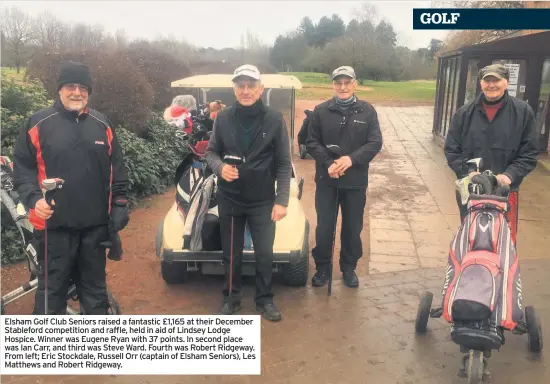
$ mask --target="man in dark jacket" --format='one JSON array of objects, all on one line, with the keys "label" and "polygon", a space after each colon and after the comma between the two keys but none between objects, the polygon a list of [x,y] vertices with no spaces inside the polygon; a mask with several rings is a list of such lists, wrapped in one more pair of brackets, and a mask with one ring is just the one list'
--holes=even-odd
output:
[{"label": "man in dark jacket", "polygon": [[[329,278],[333,235],[336,216],[340,205],[342,212],[340,267],[345,284],[350,287],[358,287],[358,279],[355,271],[358,261],[362,255],[362,242],[360,237],[363,227],[363,215],[365,206],[369,164],[382,148],[382,137],[376,112],[372,105],[365,101],[358,100],[354,93],[357,83],[353,68],[346,66],[335,69],[332,76],[335,97],[315,107],[310,121],[307,143],[308,153],[316,160],[316,209],[317,213],[316,246],[312,251],[317,270],[312,279],[312,286],[323,286]],[[339,146],[339,155],[335,156],[330,146]]]},{"label": "man in dark jacket", "polygon": [[[245,223],[248,222],[254,247],[256,262],[256,292],[255,296],[256,308],[267,320],[276,321],[281,320],[281,314],[273,303],[272,278],[273,249],[275,234],[275,223],[285,217],[289,200],[289,194],[292,169],[288,135],[285,122],[280,112],[263,105],[261,98],[263,89],[258,69],[251,65],[244,65],[236,69],[233,79],[237,103],[219,112],[216,118],[206,154],[206,159],[209,166],[218,177],[218,190],[217,195],[225,270],[225,284],[222,292],[223,298],[222,305],[218,313],[226,315],[239,311],[242,292],[242,280],[241,276]],[[224,162],[226,155],[240,157],[244,162],[236,167]],[[230,251],[233,243],[233,269],[230,275]],[[229,278],[232,278],[232,292],[229,292]]]},{"label": "man in dark jacket", "polygon": [[[39,277],[35,301],[34,314],[45,314],[45,294],[44,273],[48,273],[48,314],[65,314],[69,279],[74,279],[82,308],[86,314],[105,314],[108,307],[105,270],[106,262],[106,249],[99,244],[109,240],[109,220],[114,231],[118,232],[126,226],[129,220],[127,202],[128,180],[119,143],[107,118],[102,114],[88,107],[88,99],[92,92],[92,80],[88,67],[81,63],[68,62],[61,67],[57,83],[59,98],[53,106],[39,111],[30,117],[20,131],[14,150],[14,185],[29,213],[29,218],[34,227],[34,241],[38,242],[39,262],[42,273]],[[42,181],[51,178],[59,178],[64,180],[62,188],[55,192],[50,206],[42,193]],[[44,254],[46,240],[48,254]],[[47,257],[47,272],[44,258]]]},{"label": "man in dark jacket", "polygon": [[[534,114],[529,104],[524,101],[509,95],[508,90],[509,70],[501,64],[494,64],[482,68],[479,73],[480,83],[482,91],[476,100],[459,108],[453,116],[446,140],[444,150],[449,167],[454,171],[458,179],[473,175],[478,172],[469,172],[466,162],[471,159],[482,158],[482,166],[480,171],[490,170],[496,175],[500,184],[510,186],[511,191],[509,216],[512,227],[512,235],[515,242],[517,227],[518,190],[523,180],[536,166],[538,153],[538,140],[536,131]],[[457,201],[462,221],[466,214],[467,206],[462,204],[459,194],[457,192]]]}]

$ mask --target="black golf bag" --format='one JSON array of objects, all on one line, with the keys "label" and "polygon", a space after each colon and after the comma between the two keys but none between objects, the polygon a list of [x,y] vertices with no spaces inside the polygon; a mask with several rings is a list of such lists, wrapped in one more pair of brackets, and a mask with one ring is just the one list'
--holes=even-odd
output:
[{"label": "black golf bag", "polygon": [[307,140],[308,132],[309,125],[311,121],[311,116],[313,112],[313,111],[307,109],[303,112],[305,112],[306,116],[303,122],[300,130],[298,134],[298,138],[299,152],[300,158],[303,159],[307,156],[306,141]]}]

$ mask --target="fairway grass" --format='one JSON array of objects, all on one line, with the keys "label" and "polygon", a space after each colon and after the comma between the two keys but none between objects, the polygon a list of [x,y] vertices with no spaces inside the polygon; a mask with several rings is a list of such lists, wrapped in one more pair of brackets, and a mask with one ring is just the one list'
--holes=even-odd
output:
[{"label": "fairway grass", "polygon": [[[367,80],[363,82],[363,85],[359,85],[355,92],[358,97],[371,102],[403,102],[413,104],[415,103],[425,105],[434,103],[436,86],[435,80],[417,80],[397,82],[389,82],[385,81],[379,82]],[[330,76],[326,74],[307,72],[281,72],[281,74],[296,76],[302,83],[302,89],[297,91],[297,99],[313,100],[327,99],[332,96],[332,88]]]}]

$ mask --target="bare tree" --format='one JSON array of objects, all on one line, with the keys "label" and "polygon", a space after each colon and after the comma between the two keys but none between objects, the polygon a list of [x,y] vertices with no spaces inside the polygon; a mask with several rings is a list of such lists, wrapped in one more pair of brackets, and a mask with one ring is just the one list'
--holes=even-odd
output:
[{"label": "bare tree", "polygon": [[59,49],[62,45],[64,37],[70,31],[70,27],[57,18],[51,13],[49,11],[45,11],[34,20],[35,39],[38,46],[46,50],[54,50]]},{"label": "bare tree", "polygon": [[[513,32],[513,30],[459,30],[448,33],[438,54],[455,50],[461,47],[488,42],[499,39]],[[458,8],[522,8],[526,5],[523,1],[483,1],[461,0],[457,1],[449,0],[434,0],[431,7],[438,7],[445,8],[449,7]]]},{"label": "bare tree", "polygon": [[12,57],[12,59],[18,73],[20,73],[20,69],[26,60],[27,53],[25,49],[34,38],[33,22],[31,18],[16,7],[13,7],[9,9],[5,9],[2,15],[2,29],[7,45],[6,50]]},{"label": "bare tree", "polygon": [[80,50],[95,49],[99,48],[103,42],[103,41],[106,36],[104,32],[104,26],[97,24],[93,26],[81,23],[77,23],[72,29],[70,35],[70,45],[72,49]]},{"label": "bare tree", "polygon": [[366,2],[362,2],[360,6],[355,8],[352,12],[354,19],[360,22],[364,22],[366,21],[373,25],[377,25],[379,21],[379,14],[378,9],[375,4],[369,1],[364,1]]}]

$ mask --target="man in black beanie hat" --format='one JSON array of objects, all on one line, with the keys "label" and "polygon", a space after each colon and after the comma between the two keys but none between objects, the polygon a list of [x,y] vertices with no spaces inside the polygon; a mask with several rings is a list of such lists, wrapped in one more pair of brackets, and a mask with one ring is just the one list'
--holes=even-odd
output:
[{"label": "man in black beanie hat", "polygon": [[[68,62],[61,66],[57,83],[59,98],[51,107],[38,111],[28,119],[21,129],[14,150],[14,185],[29,213],[29,218],[34,227],[34,240],[37,244],[39,265],[42,273],[38,277],[38,286],[35,299],[34,314],[66,314],[68,285],[70,278],[74,279],[83,312],[87,314],[106,314],[108,306],[105,269],[106,263],[106,249],[101,244],[109,239],[109,227],[116,232],[122,230],[129,221],[127,197],[129,183],[120,146],[114,131],[106,116],[88,107],[88,99],[92,89],[92,81],[89,69],[84,63]],[[42,190],[42,181],[51,178],[59,178],[64,180],[62,188],[56,191],[50,205],[45,199]],[[47,302],[44,281],[46,255],[48,264]],[[47,256],[44,252],[47,239]]]}]

